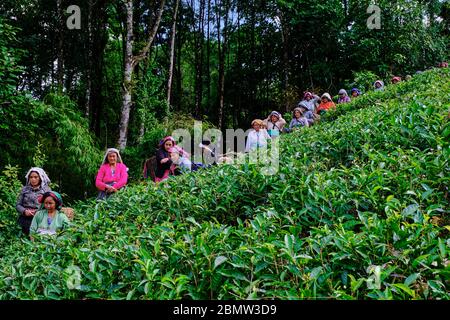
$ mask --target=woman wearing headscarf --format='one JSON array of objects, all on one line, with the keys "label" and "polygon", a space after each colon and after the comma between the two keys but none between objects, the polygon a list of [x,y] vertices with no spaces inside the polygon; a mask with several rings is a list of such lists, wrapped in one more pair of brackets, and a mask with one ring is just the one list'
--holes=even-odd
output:
[{"label": "woman wearing headscarf", "polygon": [[58,192],[50,191],[44,193],[39,199],[40,207],[33,219],[31,225],[30,230],[30,234],[47,234],[54,235],[59,231],[65,228],[70,224],[69,219],[61,210],[63,204],[61,195]]},{"label": "woman wearing headscarf", "polygon": [[349,96],[348,95],[347,91],[345,89],[341,89],[339,92],[339,97],[337,103],[339,104],[351,102],[351,100]]},{"label": "woman wearing headscarf", "polygon": [[376,80],[378,81],[375,81],[374,86],[374,90],[377,91],[384,91],[384,82],[380,80]]},{"label": "woman wearing headscarf", "polygon": [[321,98],[321,102],[317,110],[319,114],[327,111],[331,109],[335,109],[336,107],[335,103],[333,102],[331,97],[329,93],[324,93]]},{"label": "woman wearing headscarf", "polygon": [[352,88],[351,92],[351,96],[354,98],[355,98],[361,95],[361,91],[358,88],[354,87],[356,88]]},{"label": "woman wearing headscarf", "polygon": [[264,120],[264,125],[267,129],[268,134],[272,137],[278,137],[283,130],[283,129],[286,124],[286,120],[282,118],[282,117],[280,113],[276,111],[272,111],[267,119]]},{"label": "woman wearing headscarf", "polygon": [[395,76],[391,79],[391,83],[394,84],[396,84],[402,81],[401,77]]},{"label": "woman wearing headscarf", "polygon": [[251,124],[252,128],[249,133],[247,139],[246,145],[245,152],[250,152],[258,149],[267,147],[268,140],[272,139],[271,138],[266,129],[263,121],[259,119],[254,119]]},{"label": "woman wearing headscarf", "polygon": [[18,222],[21,227],[23,232],[27,235],[29,234],[30,226],[34,216],[36,213],[39,206],[38,198],[46,192],[51,191],[49,186],[50,180],[44,170],[38,167],[32,167],[27,173],[25,177],[26,179],[26,185],[22,189],[16,204],[16,209],[19,213]]},{"label": "woman wearing headscarf", "polygon": [[[171,167],[173,163],[170,156],[170,150],[175,147],[177,147],[175,140],[170,135],[161,140],[159,144],[159,148],[156,153],[156,159],[157,165],[155,175],[155,182],[161,182],[169,177]],[[179,153],[188,159],[189,155],[182,148],[178,147]]]},{"label": "woman wearing headscarf", "polygon": [[[305,104],[301,104],[301,107],[298,107],[293,110],[293,117],[288,129],[286,129],[286,132],[291,132],[296,129],[298,128],[305,127],[309,127],[310,123],[312,124],[313,122],[313,117],[311,112],[310,112]],[[305,114],[306,114],[310,115],[308,120],[308,118]]]},{"label": "woman wearing headscarf", "polygon": [[98,199],[102,200],[107,198],[111,195],[115,193],[126,185],[128,180],[128,169],[123,163],[119,150],[113,148],[109,148],[106,152],[101,166],[97,174],[96,179],[96,186],[99,191]]},{"label": "woman wearing headscarf", "polygon": [[297,104],[299,108],[301,103],[302,104],[306,105],[308,110],[314,113],[315,112],[320,100],[320,97],[310,92],[305,92],[304,95],[303,100]]}]

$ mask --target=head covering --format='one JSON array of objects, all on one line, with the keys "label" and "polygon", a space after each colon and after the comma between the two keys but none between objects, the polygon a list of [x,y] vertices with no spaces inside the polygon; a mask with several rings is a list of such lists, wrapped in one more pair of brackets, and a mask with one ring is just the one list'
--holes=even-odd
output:
[{"label": "head covering", "polygon": [[339,92],[339,95],[343,94],[344,96],[348,96],[348,94],[346,90],[345,89],[341,89]]},{"label": "head covering", "polygon": [[355,92],[359,95],[361,95],[361,91],[357,88],[352,88],[351,91],[351,93]]},{"label": "head covering", "polygon": [[270,119],[273,115],[274,115],[278,117],[280,119],[281,118],[281,114],[280,113],[276,111],[272,111],[269,116]]},{"label": "head covering", "polygon": [[401,78],[397,76],[396,76],[392,78],[391,81],[392,83],[396,82],[400,82],[401,80]]},{"label": "head covering", "polygon": [[166,136],[166,137],[162,139],[159,143],[159,147],[162,148],[167,141],[171,141],[175,147],[176,143],[173,137],[171,136]]},{"label": "head covering", "polygon": [[304,105],[300,106],[302,107],[296,107],[293,111],[293,119],[297,118],[295,116],[296,111],[299,111],[300,115],[304,115],[303,114],[305,111],[301,108],[305,108],[307,110],[309,109]]},{"label": "head covering", "polygon": [[382,87],[384,87],[384,82],[380,80],[376,80],[378,81],[375,81],[374,85],[375,89],[378,82],[381,86]]},{"label": "head covering", "polygon": [[41,205],[39,209],[43,209],[44,207],[44,202],[47,197],[52,197],[55,201],[57,210],[61,210],[63,203],[61,195],[58,192],[54,191],[47,191],[49,192],[45,192],[43,195],[39,196],[38,201]]},{"label": "head covering", "polygon": [[182,155],[184,154],[183,150],[179,147],[177,146],[173,146],[175,147],[171,147],[168,151],[170,153],[179,153],[177,154]]},{"label": "head covering", "polygon": [[117,162],[119,163],[123,163],[122,158],[121,158],[119,150],[115,148],[108,148],[106,152],[103,159],[102,164],[104,164],[108,163],[108,158],[107,160],[108,154],[113,152],[117,154]]},{"label": "head covering", "polygon": [[405,78],[405,80],[411,80],[412,78],[412,76],[410,75],[406,75]]},{"label": "head covering", "polygon": [[324,93],[321,97],[321,99],[326,98],[330,101],[332,101],[332,99],[329,93]]},{"label": "head covering", "polygon": [[251,123],[252,128],[254,124],[257,124],[261,126],[262,127],[264,127],[264,123],[263,120],[259,119],[255,119],[255,121],[254,119]]},{"label": "head covering", "polygon": [[310,92],[305,92],[304,95],[303,99],[304,98],[305,100],[308,96],[311,97],[312,97],[312,93]]},{"label": "head covering", "polygon": [[444,61],[440,63],[439,66],[441,68],[448,68],[449,65],[448,62]]},{"label": "head covering", "polygon": [[48,186],[51,181],[50,180],[45,172],[42,168],[36,167],[32,167],[27,173],[25,177],[26,179],[26,185],[30,185],[29,178],[29,177],[32,172],[36,172],[39,175],[41,183],[40,187],[47,186]]}]

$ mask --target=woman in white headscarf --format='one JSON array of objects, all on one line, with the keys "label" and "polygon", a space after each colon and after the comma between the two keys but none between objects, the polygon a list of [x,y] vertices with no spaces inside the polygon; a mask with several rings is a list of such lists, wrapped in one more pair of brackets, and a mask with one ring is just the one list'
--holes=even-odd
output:
[{"label": "woman in white headscarf", "polygon": [[97,174],[96,179],[96,186],[99,191],[98,199],[104,199],[108,197],[116,192],[127,184],[128,176],[128,169],[123,163],[120,154],[119,150],[113,148],[109,148],[106,152],[101,166]]},{"label": "woman in white headscarf", "polygon": [[44,170],[38,167],[32,167],[27,173],[25,177],[26,179],[26,185],[22,189],[16,204],[16,209],[19,213],[18,222],[21,227],[23,232],[27,235],[29,235],[30,226],[34,216],[39,207],[38,198],[46,192],[51,191],[49,187],[50,180]]}]

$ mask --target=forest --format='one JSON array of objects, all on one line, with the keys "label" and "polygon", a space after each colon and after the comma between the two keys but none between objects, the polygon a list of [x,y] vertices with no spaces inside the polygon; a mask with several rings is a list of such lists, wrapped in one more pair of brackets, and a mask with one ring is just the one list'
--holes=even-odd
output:
[{"label": "forest", "polygon": [[[449,299],[450,279],[449,163],[450,155],[450,76],[448,65],[450,46],[450,2],[437,0],[313,0],[1,0],[0,11],[0,299],[428,299]],[[280,137],[279,171],[273,176],[262,175],[259,164],[225,164],[168,179],[158,185],[143,176],[143,163],[155,154],[162,139],[178,129],[194,130],[194,124],[201,120],[202,130],[251,129],[254,119],[264,119],[275,110],[288,121],[307,91],[321,96],[327,91],[336,102],[339,90],[357,88],[362,95],[323,114],[317,124]],[[31,241],[21,234],[17,221],[16,202],[30,167],[44,168],[51,180],[51,189],[61,193],[65,205],[74,208],[75,218],[57,241]],[[128,185],[107,201],[97,201],[96,176],[107,148],[117,148],[128,169]],[[81,286],[67,287],[67,268],[75,267],[81,276]],[[373,90],[376,80],[386,83],[385,91]],[[390,83],[394,76],[403,79],[399,84]]]}]

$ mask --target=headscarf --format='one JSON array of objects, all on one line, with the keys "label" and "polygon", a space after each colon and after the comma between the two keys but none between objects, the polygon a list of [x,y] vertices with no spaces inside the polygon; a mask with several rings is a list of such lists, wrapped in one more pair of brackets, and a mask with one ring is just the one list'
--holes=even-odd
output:
[{"label": "headscarf", "polygon": [[303,99],[305,100],[308,96],[311,97],[312,97],[312,93],[310,92],[305,92],[304,95]]},{"label": "headscarf", "polygon": [[173,137],[171,136],[166,136],[166,137],[162,139],[159,143],[159,147],[162,148],[164,145],[166,141],[172,141],[172,142],[175,147],[176,143]]},{"label": "headscarf", "polygon": [[357,96],[361,95],[361,91],[357,88],[352,88],[351,93],[355,92],[359,95]]},{"label": "headscarf", "polygon": [[339,92],[339,95],[343,94],[344,96],[348,96],[348,94],[346,90],[345,89],[341,89]]},{"label": "headscarf", "polygon": [[300,106],[298,107],[296,107],[293,111],[293,119],[295,119],[295,112],[298,111],[299,111],[301,116],[303,115],[305,111],[301,108],[307,109],[305,110],[308,110],[307,106],[303,103],[302,103],[298,105]]},{"label": "headscarf", "polygon": [[400,82],[401,80],[401,78],[397,76],[396,76],[392,78],[391,81],[392,83],[396,82]]},{"label": "headscarf", "polygon": [[281,119],[281,115],[280,113],[276,111],[272,111],[269,116],[269,120],[271,121],[271,117],[274,115],[278,117],[278,119]]},{"label": "headscarf", "polygon": [[384,82],[380,80],[376,80],[378,81],[375,81],[374,86],[374,88],[378,88],[376,86],[378,82],[381,86],[380,88],[383,88],[384,86]]},{"label": "headscarf", "polygon": [[164,150],[164,145],[167,141],[171,141],[173,144],[172,148],[177,148],[181,156],[189,157],[189,154],[182,148],[176,145],[176,143],[173,137],[172,136],[168,136],[164,138],[159,142],[159,148],[163,149],[164,152],[166,152],[165,148]]},{"label": "headscarf", "polygon": [[48,186],[51,181],[43,169],[38,167],[32,167],[27,173],[25,177],[26,179],[26,185],[30,185],[29,177],[32,172],[36,172],[39,176],[40,177],[41,187]]},{"label": "headscarf", "polygon": [[119,163],[123,163],[120,154],[119,150],[115,148],[108,148],[106,152],[103,159],[102,164],[104,164],[108,163],[108,158],[107,160],[108,154],[113,152],[117,154],[117,162]]},{"label": "headscarf", "polygon": [[255,123],[257,124],[262,128],[264,128],[264,124],[263,120],[259,119],[256,119],[252,121],[251,124],[251,126],[252,128]]},{"label": "headscarf", "polygon": [[61,210],[63,203],[61,195],[58,192],[54,191],[47,191],[49,192],[45,192],[43,195],[39,196],[38,201],[41,204],[39,210],[40,208],[40,210],[44,208],[44,202],[47,197],[52,197],[54,200],[55,201],[57,210]]},{"label": "headscarf", "polygon": [[326,98],[330,101],[332,101],[332,99],[329,93],[324,93],[321,97],[321,99]]}]

